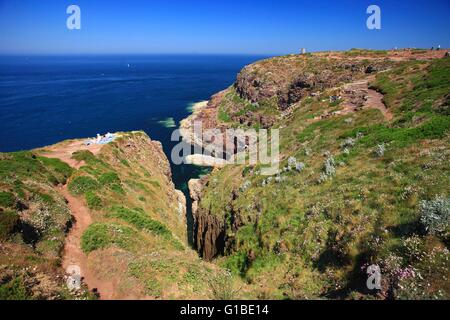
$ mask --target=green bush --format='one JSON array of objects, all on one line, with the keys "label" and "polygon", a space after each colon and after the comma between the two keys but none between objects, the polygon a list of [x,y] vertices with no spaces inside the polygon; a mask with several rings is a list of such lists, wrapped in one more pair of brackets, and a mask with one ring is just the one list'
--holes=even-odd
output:
[{"label": "green bush", "polygon": [[68,178],[72,175],[74,170],[67,164],[59,159],[43,157],[38,157],[39,160],[52,172],[55,177],[57,177],[58,183],[60,183],[65,184]]},{"label": "green bush", "polygon": [[107,187],[113,191],[119,194],[125,194],[125,192],[121,184],[121,181],[117,173],[113,172],[106,172],[108,173],[101,174],[98,179],[99,184],[102,186]]},{"label": "green bush", "polygon": [[0,206],[5,208],[9,208],[14,206],[15,202],[15,198],[14,195],[8,192],[2,192],[4,191],[0,192]]},{"label": "green bush", "polygon": [[109,172],[103,174],[98,178],[98,182],[103,186],[110,186],[116,184],[120,184],[121,182],[120,178],[118,176],[115,172]]},{"label": "green bush", "polygon": [[175,249],[180,251],[184,250],[184,246],[175,238],[173,236],[171,232],[165,225],[158,221],[151,219],[143,210],[139,209],[130,209],[122,207],[113,207],[111,211],[113,212],[107,216],[117,218],[129,223],[138,229],[147,231],[163,237],[170,242]]},{"label": "green bush", "polygon": [[89,191],[94,191],[98,189],[99,187],[97,181],[87,176],[78,176],[69,183],[69,190],[74,194],[78,195],[83,194]]},{"label": "green bush", "polygon": [[1,212],[0,213],[0,240],[5,240],[9,238],[14,232],[18,225],[20,221],[19,216],[16,212],[8,211],[3,211]]},{"label": "green bush", "polygon": [[87,191],[89,192],[86,192],[85,197],[87,204],[90,209],[97,210],[101,209],[102,205],[102,200],[97,196],[95,192],[91,191]]},{"label": "green bush", "polygon": [[431,234],[439,234],[443,233],[449,229],[450,223],[450,198],[446,199],[442,198],[436,198],[435,200],[429,201],[422,201],[420,207],[421,218],[419,219],[424,226],[427,232]]},{"label": "green bush", "polygon": [[30,300],[30,296],[21,278],[18,277],[4,284],[0,284],[0,300]]},{"label": "green bush", "polygon": [[230,114],[229,116],[228,113],[221,107],[219,110],[218,117],[220,121],[225,122],[230,122],[231,120]]},{"label": "green bush", "polygon": [[166,236],[171,236],[170,230],[163,224],[158,221],[152,219],[144,212],[138,209],[129,209],[122,207],[114,207],[110,216],[112,217],[119,218],[125,221],[142,230],[146,230],[159,235]]},{"label": "green bush", "polygon": [[248,266],[248,260],[247,253],[243,251],[239,251],[241,252],[237,252],[232,255],[227,257],[226,261],[223,263],[223,267],[231,271],[231,273],[238,275],[242,277],[245,276],[246,271]]},{"label": "green bush", "polygon": [[87,150],[80,150],[82,151],[77,151],[72,154],[72,159],[79,161],[83,161],[89,164],[95,163],[97,160],[93,153]]},{"label": "green bush", "polygon": [[141,240],[133,229],[128,227],[115,224],[95,223],[90,225],[81,238],[81,248],[86,254],[96,250],[106,248],[110,246],[115,245],[123,249],[130,249],[134,243],[139,243]]},{"label": "green bush", "polygon": [[110,189],[116,193],[121,194],[125,194],[125,192],[121,184],[114,184],[110,186]]}]

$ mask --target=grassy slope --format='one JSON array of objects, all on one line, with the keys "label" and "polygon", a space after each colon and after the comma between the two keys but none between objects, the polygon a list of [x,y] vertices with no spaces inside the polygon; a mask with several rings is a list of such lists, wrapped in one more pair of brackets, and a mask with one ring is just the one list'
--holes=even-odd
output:
[{"label": "grassy slope", "polygon": [[[54,189],[56,185],[66,182],[67,178],[72,174],[72,169],[61,161],[40,157],[32,152],[18,152],[16,153],[0,154],[0,238],[2,249],[0,256],[0,299],[44,299],[69,298],[73,297],[65,288],[60,267],[60,255],[63,248],[66,230],[71,221],[71,215],[63,198],[55,193]],[[80,295],[86,297],[85,293]]]},{"label": "grassy slope", "polygon": [[[228,216],[233,212],[241,216],[245,224],[235,234],[229,229],[229,236],[235,241],[234,250],[218,261],[249,282],[258,297],[284,298],[327,297],[366,297],[364,265],[374,263],[381,265],[388,297],[438,298],[449,297],[448,276],[448,235],[426,235],[420,223],[420,201],[449,196],[449,138],[448,95],[450,87],[450,58],[429,62],[407,62],[392,70],[378,75],[372,86],[385,94],[385,102],[395,115],[394,123],[386,123],[379,110],[366,110],[350,115],[331,118],[312,123],[307,120],[332,107],[320,97],[303,99],[291,119],[284,123],[281,131],[282,166],[287,165],[287,156],[294,156],[307,166],[301,173],[291,171],[282,174],[282,182],[272,181],[263,186],[264,177],[257,175],[257,168],[228,167],[212,174],[200,205],[212,214]],[[318,182],[324,170],[324,162],[331,154],[334,158],[336,173],[323,182]],[[351,136],[355,144],[346,155],[341,144]],[[383,142],[386,152],[381,156],[376,156],[375,152]],[[398,276],[409,272],[409,267],[414,269],[416,277]],[[252,186],[243,191],[240,186],[249,181]],[[234,190],[238,196],[234,200],[226,196]]]},{"label": "grassy slope", "polygon": [[[98,279],[116,279],[116,297],[181,299],[212,298],[234,293],[232,279],[215,266],[203,263],[185,243],[186,235],[185,217],[178,210],[178,204],[173,185],[167,175],[170,171],[167,160],[161,149],[142,132],[123,133],[114,143],[104,146],[98,155],[85,151],[75,152],[72,158],[85,163],[79,170],[72,169],[63,162],[39,156],[49,151],[44,149],[28,152],[1,154],[0,169],[0,208],[1,243],[9,249],[0,255],[1,274],[0,283],[0,298],[23,299],[45,299],[50,297],[36,294],[37,288],[33,283],[41,271],[56,284],[54,298],[74,298],[67,291],[62,277],[58,280],[57,275],[64,275],[60,265],[66,229],[71,217],[70,212],[64,200],[55,190],[56,185],[67,183],[69,191],[74,195],[81,198],[90,209],[93,223],[82,236],[81,247],[88,257],[88,262]],[[40,235],[32,245],[26,239],[24,230],[17,226],[29,219]],[[219,290],[218,284],[230,286]],[[31,209],[24,210],[22,203]]]},{"label": "grassy slope", "polygon": [[87,153],[74,154],[74,158],[83,159],[86,163],[69,181],[69,189],[72,193],[84,195],[86,202],[91,208],[94,223],[87,229],[82,238],[82,249],[88,254],[98,277],[107,279],[114,278],[119,279],[115,294],[119,296],[173,299],[181,299],[208,298],[212,297],[211,288],[217,279],[222,279],[223,273],[214,266],[203,263],[193,251],[185,245],[186,233],[185,217],[178,210],[178,203],[173,192],[173,186],[165,171],[168,164],[162,151],[153,149],[147,144],[148,138],[143,132],[124,135],[113,143],[105,147],[97,157]]}]

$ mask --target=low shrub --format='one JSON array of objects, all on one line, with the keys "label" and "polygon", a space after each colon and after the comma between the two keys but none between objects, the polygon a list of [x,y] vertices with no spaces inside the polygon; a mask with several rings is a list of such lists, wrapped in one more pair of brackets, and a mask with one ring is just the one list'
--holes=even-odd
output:
[{"label": "low shrub", "polygon": [[87,204],[90,209],[97,210],[101,209],[102,205],[102,201],[100,197],[97,196],[95,192],[91,191],[87,191],[89,192],[86,192],[85,197]]},{"label": "low shrub", "polygon": [[4,191],[0,192],[0,206],[4,208],[8,208],[13,207],[15,203],[15,199],[14,195],[8,192],[2,192]]},{"label": "low shrub", "polygon": [[110,246],[115,245],[123,249],[130,249],[133,242],[139,242],[138,236],[132,228],[115,224],[95,223],[90,225],[81,238],[81,248],[86,254],[96,250],[106,248]]},{"label": "low shrub", "polygon": [[384,156],[384,154],[386,150],[385,145],[383,144],[378,144],[376,147],[374,152],[375,156],[379,158]]},{"label": "low shrub", "polygon": [[31,298],[25,285],[20,277],[16,277],[11,280],[10,281],[0,285],[0,300],[30,300]]},{"label": "low shrub", "polygon": [[118,173],[112,172],[102,174],[98,179],[98,182],[103,186],[110,186],[115,184],[119,184],[122,182],[117,174]]},{"label": "low shrub", "polygon": [[232,274],[228,271],[223,271],[212,275],[208,277],[208,283],[211,290],[211,294],[213,295],[210,297],[214,300],[231,300],[236,299],[239,289],[235,288]]},{"label": "low shrub", "polygon": [[171,232],[165,225],[158,221],[151,219],[145,212],[138,209],[129,209],[122,207],[112,207],[112,212],[109,216],[121,219],[125,221],[142,230],[146,230],[159,235],[166,236],[171,236]]},{"label": "low shrub", "polygon": [[83,161],[89,164],[96,162],[97,160],[93,153],[87,150],[79,150],[81,151],[77,151],[72,154],[72,159],[79,161]]},{"label": "low shrub", "polygon": [[74,194],[78,195],[83,194],[90,191],[94,191],[98,189],[99,185],[96,180],[92,179],[91,177],[85,176],[78,176],[70,182],[68,186],[70,191]]},{"label": "low shrub", "polygon": [[420,205],[420,213],[421,215],[420,220],[424,227],[426,231],[432,234],[436,235],[441,234],[448,230],[450,222],[450,198],[445,199],[437,197],[435,200],[427,201],[422,201]]},{"label": "low shrub", "polygon": [[0,214],[0,240],[5,240],[9,238],[14,232],[18,226],[19,222],[20,222],[19,217],[19,216],[16,212],[10,211],[1,211]]},{"label": "low shrub", "polygon": [[249,263],[247,255],[247,253],[243,251],[239,251],[227,257],[227,258],[223,264],[223,268],[224,267],[232,272],[230,273],[244,277],[248,267]]},{"label": "low shrub", "polygon": [[344,137],[354,137],[359,133],[364,135],[360,140],[361,143],[366,146],[376,146],[377,144],[388,143],[392,142],[401,147],[406,146],[417,141],[425,139],[438,139],[443,138],[446,133],[450,130],[450,116],[433,116],[427,121],[419,126],[410,128],[388,127],[383,124],[378,124],[370,126],[356,128],[351,131],[341,136]]}]

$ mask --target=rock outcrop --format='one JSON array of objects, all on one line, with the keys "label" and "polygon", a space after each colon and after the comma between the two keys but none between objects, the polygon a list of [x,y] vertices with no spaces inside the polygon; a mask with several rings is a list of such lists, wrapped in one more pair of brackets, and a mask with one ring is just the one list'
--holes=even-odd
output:
[{"label": "rock outcrop", "polygon": [[284,110],[312,92],[319,91],[337,86],[341,83],[348,82],[363,76],[367,73],[386,69],[390,64],[381,60],[374,61],[369,64],[367,61],[354,61],[350,63],[345,60],[327,60],[326,63],[318,57],[314,55],[308,58],[293,55],[293,56],[275,58],[266,60],[247,66],[240,72],[234,85],[237,92],[241,97],[248,100],[253,103],[257,103],[267,99],[276,98],[279,110]]},{"label": "rock outcrop", "polygon": [[211,260],[220,254],[223,254],[225,245],[226,233],[224,220],[211,214],[204,210],[199,210],[199,202],[201,198],[201,192],[205,181],[201,179],[191,179],[188,183],[191,199],[192,197],[192,213],[194,221],[194,243],[195,247],[204,260],[210,261]]}]

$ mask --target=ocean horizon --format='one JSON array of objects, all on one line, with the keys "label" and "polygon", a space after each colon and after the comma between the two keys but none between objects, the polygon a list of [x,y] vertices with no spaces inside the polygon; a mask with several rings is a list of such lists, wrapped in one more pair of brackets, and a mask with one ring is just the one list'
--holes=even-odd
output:
[{"label": "ocean horizon", "polygon": [[263,58],[265,56],[237,55],[153,55],[84,55],[2,56],[0,63],[0,98],[2,126],[0,132],[3,138],[0,142],[0,151],[5,152],[22,150],[45,146],[66,139],[94,136],[98,133],[118,131],[145,130],[154,140],[162,140],[161,121],[172,119],[177,123],[189,114],[188,108],[192,103],[209,99],[211,95],[229,86],[234,82],[237,73],[245,65]]},{"label": "ocean horizon", "polygon": [[[2,124],[0,128],[0,152],[8,152],[31,149],[50,145],[66,139],[91,137],[109,132],[143,130],[154,140],[160,141],[170,160],[170,149],[177,143],[170,141],[172,131],[178,127],[180,121],[190,114],[190,106],[194,103],[209,99],[211,95],[232,85],[239,70],[246,65],[266,57],[245,55],[158,55],[107,55],[3,56],[0,62],[0,103],[1,107],[0,120]],[[197,175],[199,169],[192,166],[172,166],[175,184],[182,189],[186,188],[185,183],[189,177]]]}]

